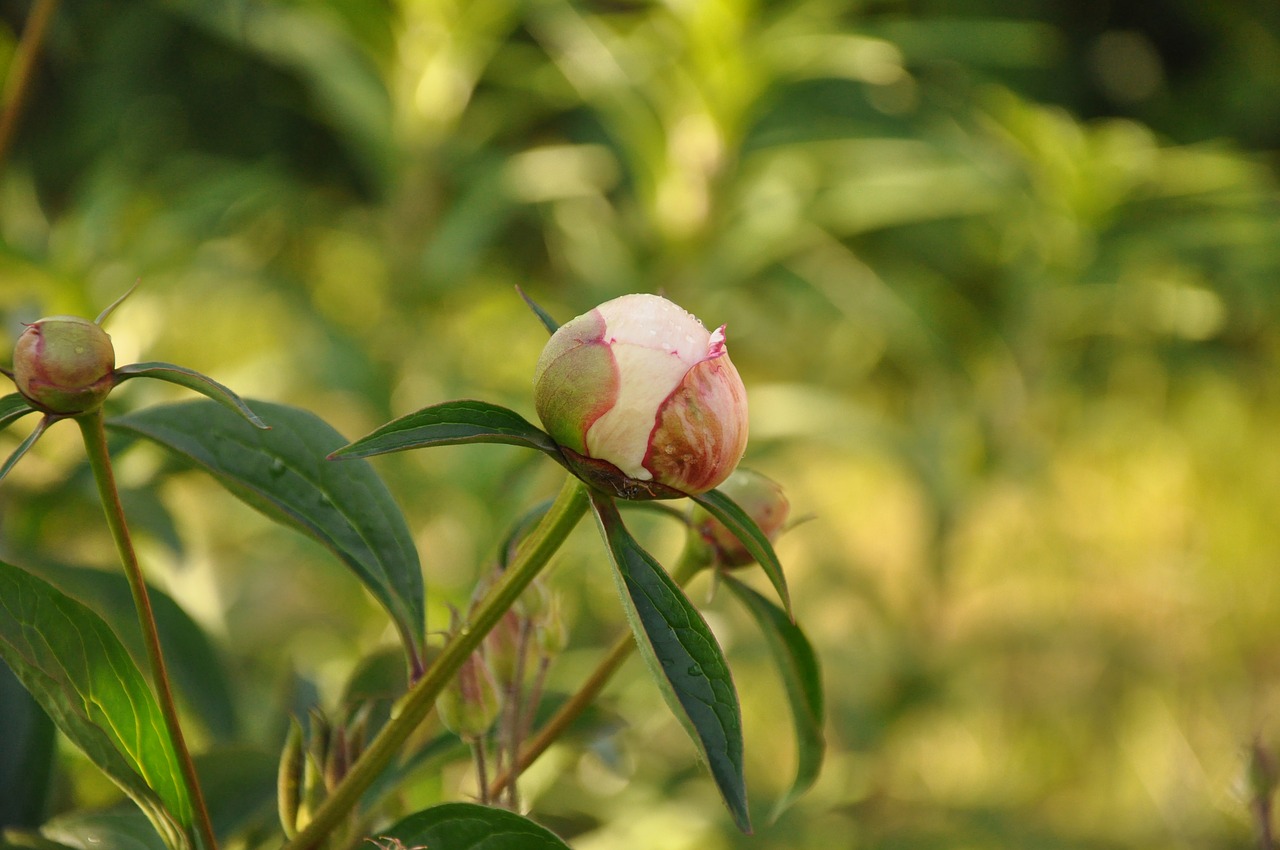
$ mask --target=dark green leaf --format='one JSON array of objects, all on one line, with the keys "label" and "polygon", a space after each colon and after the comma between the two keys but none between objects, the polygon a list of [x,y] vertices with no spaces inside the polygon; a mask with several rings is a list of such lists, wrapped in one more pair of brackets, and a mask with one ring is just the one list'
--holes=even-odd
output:
[{"label": "dark green leaf", "polygon": [[58,816],[44,825],[41,830],[45,838],[76,850],[165,850],[165,846],[143,816],[135,808],[115,807],[105,810],[71,812]]},{"label": "dark green leaf", "polygon": [[115,371],[120,382],[135,377],[147,377],[167,381],[198,392],[234,411],[256,427],[267,430],[268,426],[230,389],[209,377],[190,369],[163,362],[147,362],[121,367]]},{"label": "dark green leaf", "polygon": [[277,770],[277,756],[245,746],[235,746],[204,753],[196,758],[196,766],[215,832],[220,844],[229,842],[233,838],[274,825]]},{"label": "dark green leaf", "polygon": [[469,803],[449,803],[423,810],[405,817],[376,838],[397,840],[406,848],[423,847],[433,850],[569,850],[568,845],[548,830],[532,821],[510,811]]},{"label": "dark green leaf", "polygon": [[554,334],[559,327],[559,323],[518,286],[516,288],[521,297],[542,323],[547,330],[549,334]]},{"label": "dark green leaf", "polygon": [[143,436],[202,466],[233,494],[277,522],[297,529],[324,544],[349,566],[392,617],[415,669],[420,669],[424,642],[424,593],[420,564],[409,529],[391,494],[371,466],[364,462],[328,463],[324,457],[346,440],[318,416],[297,408],[264,402],[253,402],[272,430],[249,429],[238,415],[210,402],[198,401],[150,408],[107,423],[109,427]]},{"label": "dark green leaf", "polygon": [[701,615],[657,561],[638,544],[624,526],[615,504],[607,496],[591,491],[592,505],[615,568],[615,577],[638,647],[669,706],[688,732],[706,762],[719,789],[740,830],[750,832],[743,771],[742,723],[736,690],[721,649]]},{"label": "dark green leaf", "polygon": [[192,810],[163,718],[146,680],[109,627],[96,613],[39,578],[0,561],[0,655],[41,705],[61,731],[140,806],[170,848],[188,846],[183,827],[191,824]]},{"label": "dark green leaf", "polygon": [[56,753],[53,723],[8,667],[0,662],[0,728],[3,732],[4,746],[0,748],[0,829],[8,827],[35,827],[44,821],[51,769]]},{"label": "dark green leaf", "polygon": [[0,431],[18,419],[36,410],[19,392],[0,397]]},{"label": "dark green leaf", "polygon": [[748,514],[720,490],[713,490],[691,498],[705,509],[735,535],[763,570],[778,594],[789,617],[793,618],[789,593],[782,568],[770,541]]},{"label": "dark green leaf", "polygon": [[[148,589],[168,667],[177,695],[215,738],[226,740],[235,734],[237,725],[230,685],[223,663],[205,632],[169,595],[149,585]],[[130,588],[122,572],[44,563],[32,570],[64,592],[99,611],[129,650],[138,664],[146,664],[146,652]]]},{"label": "dark green leaf", "polygon": [[471,443],[503,443],[533,448],[544,452],[559,460],[559,452],[551,438],[514,411],[486,402],[474,400],[454,400],[431,406],[389,422],[366,436],[334,452],[332,458],[359,458],[416,448]]},{"label": "dark green leaf", "polygon": [[779,607],[745,584],[730,575],[724,575],[723,582],[746,606],[760,626],[783,681],[792,712],[797,746],[797,770],[792,786],[776,805],[770,819],[775,819],[815,782],[820,772],[825,752],[824,724],[825,720],[825,703],[823,686],[818,658],[805,634]]}]

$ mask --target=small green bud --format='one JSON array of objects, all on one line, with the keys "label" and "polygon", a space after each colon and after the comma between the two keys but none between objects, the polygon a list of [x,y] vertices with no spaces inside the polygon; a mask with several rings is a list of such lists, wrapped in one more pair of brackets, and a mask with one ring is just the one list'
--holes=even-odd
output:
[{"label": "small green bud", "polygon": [[443,726],[468,741],[476,740],[487,734],[499,715],[502,703],[497,687],[483,657],[479,652],[475,652],[460,666],[454,678],[444,689],[436,701],[436,709]]},{"label": "small green bud", "polygon": [[115,354],[109,335],[93,322],[78,317],[55,316],[42,319],[28,326],[20,336],[15,348],[13,370],[15,383],[23,396],[37,408],[53,414],[76,415],[92,411],[101,405],[114,385]]}]

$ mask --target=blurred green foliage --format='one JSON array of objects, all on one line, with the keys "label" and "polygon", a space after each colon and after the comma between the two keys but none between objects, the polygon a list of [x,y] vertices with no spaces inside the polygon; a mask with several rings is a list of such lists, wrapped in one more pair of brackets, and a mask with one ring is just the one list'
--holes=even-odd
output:
[{"label": "blurred green foliage", "polygon": [[[1149,4],[682,0],[102,0],[59,7],[17,141],[0,176],[0,335],[9,347],[25,321],[56,312],[92,316],[140,277],[143,286],[109,324],[121,363],[158,358],[199,368],[244,394],[311,408],[350,437],[431,402],[476,395],[531,414],[530,376],[545,333],[513,291],[519,284],[561,321],[625,291],[662,291],[712,324],[728,323],[730,348],[751,393],[753,435],[747,462],[785,484],[796,511],[817,516],[780,541],[798,613],[826,664],[831,752],[820,784],[778,823],[738,837],[647,679],[633,675],[610,691],[619,736],[553,751],[533,770],[526,790],[535,815],[582,848],[1252,847],[1245,774],[1251,740],[1280,741],[1280,498],[1280,200],[1274,164],[1280,141],[1280,13],[1266,4],[1172,0]],[[323,551],[258,517],[160,456],[135,448],[121,465],[151,573],[214,636],[240,689],[241,738],[272,751],[295,679],[333,701],[357,657],[392,639],[374,605]],[[556,472],[508,448],[469,447],[379,461],[412,524],[426,570],[431,622],[466,599],[510,521],[553,489]],[[0,547],[8,560],[112,565],[74,438],[56,429],[0,489]],[[709,608],[734,667],[747,719],[749,778],[758,812],[784,789],[790,760],[784,699],[746,615],[722,595]],[[623,626],[596,542],[586,536],[553,577],[571,599],[572,649],[553,672],[554,687],[570,689]],[[53,810],[109,799],[99,780],[74,769],[56,783]],[[0,64],[9,62],[28,3],[0,2]],[[171,396],[170,390],[129,385],[111,403],[133,407]],[[657,520],[636,523],[659,554],[678,544]],[[424,795],[459,778],[422,777]],[[6,454],[26,429],[0,437]]]}]

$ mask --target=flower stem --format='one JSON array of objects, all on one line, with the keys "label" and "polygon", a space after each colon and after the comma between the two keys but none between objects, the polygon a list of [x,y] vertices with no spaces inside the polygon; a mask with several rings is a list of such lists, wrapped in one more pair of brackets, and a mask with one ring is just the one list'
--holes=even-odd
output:
[{"label": "flower stem", "polygon": [[317,810],[308,826],[284,846],[283,850],[308,850],[321,842],[324,837],[358,802],[363,793],[394,758],[410,735],[432,709],[436,699],[461,666],[546,564],[587,510],[588,500],[583,484],[570,476],[546,515],[521,546],[515,558],[472,614],[468,623],[448,640],[439,655],[397,707],[397,711],[325,802]]},{"label": "flower stem", "polygon": [[[488,790],[488,797],[496,799],[506,787],[513,787],[521,774],[548,749],[599,695],[636,647],[634,636],[629,632],[619,637],[582,687],[557,711],[519,753],[513,756],[508,766],[493,781]],[[683,587],[708,564],[701,550],[687,545],[671,577]]]},{"label": "flower stem", "polygon": [[161,646],[153,610],[143,574],[134,549],[116,484],[108,451],[102,409],[98,408],[92,412],[76,417],[107,520],[132,593],[151,670],[153,684],[164,719],[179,761],[179,765],[194,811],[196,822],[205,850],[217,850],[215,835],[192,758],[182,731]]}]

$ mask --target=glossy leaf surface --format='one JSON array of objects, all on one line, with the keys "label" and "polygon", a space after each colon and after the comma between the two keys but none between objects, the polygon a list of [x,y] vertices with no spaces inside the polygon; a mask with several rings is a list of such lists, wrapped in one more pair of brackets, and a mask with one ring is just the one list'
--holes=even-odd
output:
[{"label": "glossy leaf surface", "polygon": [[272,430],[251,429],[234,411],[208,401],[196,401],[150,408],[107,423],[110,428],[148,438],[207,470],[233,494],[275,521],[297,529],[322,543],[350,568],[390,614],[415,665],[421,664],[424,635],[424,592],[419,559],[404,517],[384,483],[366,462],[332,463],[324,458],[346,440],[323,420],[306,410],[264,402],[253,403]]},{"label": "glossy leaf surface", "polygon": [[0,562],[0,654],[61,731],[141,807],[170,847],[185,846],[184,827],[191,825],[191,806],[161,713],[145,678],[113,632],[96,613],[43,580],[19,568]]},{"label": "glossy leaf surface", "polygon": [[608,497],[592,492],[592,505],[615,567],[615,579],[640,650],[663,695],[699,750],[740,830],[750,832],[743,771],[743,743],[741,715],[736,691],[724,655],[704,619],[658,562],[636,542],[624,526],[615,504]]}]

